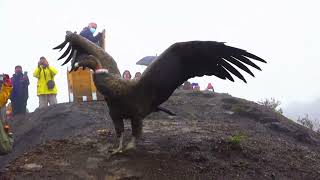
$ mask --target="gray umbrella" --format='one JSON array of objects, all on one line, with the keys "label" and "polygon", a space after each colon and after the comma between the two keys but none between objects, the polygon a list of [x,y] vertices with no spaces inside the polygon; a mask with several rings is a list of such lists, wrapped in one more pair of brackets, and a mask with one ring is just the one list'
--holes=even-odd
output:
[{"label": "gray umbrella", "polygon": [[136,62],[137,65],[143,65],[147,66],[153,62],[157,57],[158,56],[147,56],[143,58]]}]

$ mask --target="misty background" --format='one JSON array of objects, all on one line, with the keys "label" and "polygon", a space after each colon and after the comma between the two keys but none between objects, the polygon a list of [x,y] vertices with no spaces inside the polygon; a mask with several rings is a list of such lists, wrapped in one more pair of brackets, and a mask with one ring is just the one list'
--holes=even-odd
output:
[{"label": "misty background", "polygon": [[229,45],[244,49],[266,60],[267,64],[257,62],[263,71],[252,70],[256,78],[244,75],[248,82],[247,84],[235,78],[236,82],[224,81],[214,77],[207,77],[195,78],[189,81],[199,83],[203,90],[210,81],[214,86],[216,91],[230,94],[234,96],[254,101],[272,97],[280,101],[285,115],[293,119],[308,114],[314,119],[320,119],[319,109],[320,105],[320,89],[318,69],[320,65],[319,58],[320,27],[318,20],[320,14],[318,1],[272,0],[264,1],[244,0],[240,1],[230,0],[219,1],[215,0],[183,1],[178,0],[174,1],[165,0],[157,1],[146,0],[126,1],[120,0],[92,1],[34,0],[25,1],[19,0],[0,0],[1,44],[0,42],[1,60],[0,72],[13,75],[15,65],[22,65],[23,69],[29,72],[30,79],[28,109],[32,112],[38,105],[38,98],[36,94],[36,80],[32,75],[40,57],[44,56],[48,59],[50,64],[58,69],[59,73],[56,78],[59,102],[68,102],[67,71],[67,66],[61,67],[62,61],[56,61],[61,54],[51,49],[64,40],[65,31],[68,30],[80,32],[89,22],[97,22],[99,32],[106,28],[106,50],[117,62],[121,72],[127,69],[133,74],[137,71],[143,71],[145,67],[134,64],[140,59],[145,56],[160,54],[173,43],[181,41],[200,40],[209,40],[225,42]]}]

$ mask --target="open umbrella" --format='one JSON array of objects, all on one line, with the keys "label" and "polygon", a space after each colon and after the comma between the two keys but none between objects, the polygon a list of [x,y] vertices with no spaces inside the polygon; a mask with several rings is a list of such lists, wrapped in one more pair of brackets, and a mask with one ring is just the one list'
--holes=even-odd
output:
[{"label": "open umbrella", "polygon": [[147,56],[143,58],[136,62],[137,65],[143,65],[147,66],[153,62],[157,57],[158,56]]}]

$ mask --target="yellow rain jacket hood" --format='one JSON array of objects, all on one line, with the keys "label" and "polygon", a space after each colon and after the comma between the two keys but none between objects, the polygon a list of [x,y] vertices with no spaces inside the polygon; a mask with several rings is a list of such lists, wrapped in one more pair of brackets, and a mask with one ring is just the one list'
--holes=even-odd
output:
[{"label": "yellow rain jacket hood", "polygon": [[55,84],[55,87],[53,89],[49,90],[47,86],[47,82],[50,80],[54,80],[54,76],[58,73],[56,69],[54,67],[48,66],[47,68],[39,67],[37,67],[33,74],[34,77],[38,78],[37,87],[37,95],[58,94],[57,93],[57,88]]}]

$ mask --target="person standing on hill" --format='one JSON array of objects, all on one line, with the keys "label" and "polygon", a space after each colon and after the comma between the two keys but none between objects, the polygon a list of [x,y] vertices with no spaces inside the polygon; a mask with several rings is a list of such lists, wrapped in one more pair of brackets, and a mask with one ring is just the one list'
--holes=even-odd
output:
[{"label": "person standing on hill", "polygon": [[140,79],[141,75],[142,75],[141,72],[136,72],[134,78],[132,78],[136,80]]},{"label": "person standing on hill", "polygon": [[9,77],[9,75],[5,74],[1,74],[0,77],[0,120],[5,121],[6,121],[6,106],[7,101],[10,97],[12,92],[12,85],[11,81]]},{"label": "person standing on hill", "polygon": [[29,84],[29,79],[26,71],[23,75],[22,71],[22,67],[19,65],[15,67],[15,73],[11,79],[13,87],[12,93],[10,98],[12,107],[13,115],[14,116],[20,114],[25,114],[26,112],[27,101],[29,96],[28,91],[28,87],[30,83]]},{"label": "person standing on hill", "polygon": [[80,33],[80,35],[86,38],[92,42],[95,43],[99,44],[97,43],[100,41],[102,34],[100,31],[95,37],[94,34],[97,28],[97,24],[93,22],[92,23],[88,23],[90,24],[86,27],[84,28],[83,29]]},{"label": "person standing on hill", "polygon": [[54,67],[50,66],[48,62],[45,57],[41,57],[38,63],[38,67],[37,67],[32,75],[38,79],[37,86],[37,94],[39,98],[39,108],[47,107],[49,102],[50,105],[57,104],[57,97],[56,99],[57,92],[57,88],[54,79],[57,73],[57,71]]},{"label": "person standing on hill", "polygon": [[[13,138],[12,133],[8,124],[4,122],[6,121],[3,114],[1,112],[0,127],[0,155],[4,155],[9,153],[12,151],[13,143]],[[7,102],[10,97],[12,90],[12,84],[9,75],[5,74],[0,76],[0,107],[1,109],[5,108],[5,106]]]},{"label": "person standing on hill", "polygon": [[131,80],[131,76],[132,78],[130,71],[129,70],[125,70],[122,75],[122,78],[126,80]]},{"label": "person standing on hill", "polygon": [[210,83],[208,83],[206,90],[214,92],[214,88],[212,84]]}]

